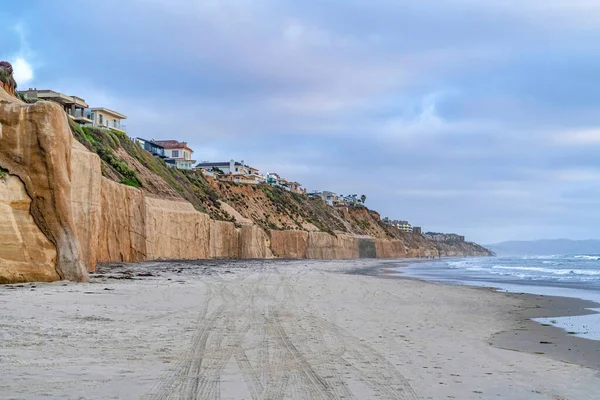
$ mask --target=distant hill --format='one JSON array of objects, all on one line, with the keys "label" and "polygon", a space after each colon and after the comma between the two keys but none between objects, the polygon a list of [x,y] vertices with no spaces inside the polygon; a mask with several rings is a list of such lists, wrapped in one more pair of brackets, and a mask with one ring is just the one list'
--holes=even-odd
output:
[{"label": "distant hill", "polygon": [[495,244],[486,245],[485,247],[495,252],[498,256],[509,255],[572,255],[595,254],[600,254],[600,240],[581,240],[559,239],[544,239],[546,240],[524,241],[508,241]]}]

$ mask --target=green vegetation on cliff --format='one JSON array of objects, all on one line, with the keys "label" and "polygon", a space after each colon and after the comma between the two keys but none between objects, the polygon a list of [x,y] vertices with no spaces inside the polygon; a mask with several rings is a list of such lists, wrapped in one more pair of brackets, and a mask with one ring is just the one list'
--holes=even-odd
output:
[{"label": "green vegetation on cliff", "polygon": [[80,142],[89,150],[97,154],[102,161],[102,172],[105,177],[127,185],[143,189],[152,194],[166,198],[180,197],[193,204],[197,210],[210,214],[217,219],[226,220],[231,218],[219,210],[218,193],[206,181],[199,171],[185,171],[170,167],[161,158],[155,157],[137,145],[125,134],[115,130],[96,128],[86,126],[82,127],[70,120],[72,131],[76,139]]},{"label": "green vegetation on cliff", "polygon": [[142,186],[142,183],[135,171],[132,170],[125,161],[118,156],[115,152],[121,145],[121,138],[128,140],[127,136],[116,131],[85,126],[81,127],[69,118],[70,125],[74,136],[91,151],[97,154],[103,162],[103,175],[106,168],[110,168],[114,174],[118,176],[120,183],[138,188]]},{"label": "green vegetation on cliff", "polygon": [[71,129],[75,138],[89,150],[97,154],[101,159],[103,176],[120,183],[138,188],[162,198],[183,199],[191,203],[197,210],[207,213],[214,219],[235,222],[239,222],[222,207],[220,201],[230,205],[243,217],[251,220],[265,229],[305,229],[307,223],[327,233],[342,232],[362,233],[360,224],[345,221],[344,213],[328,206],[320,199],[312,200],[305,196],[267,185],[245,185],[228,182],[209,181],[198,171],[185,171],[168,166],[163,159],[154,156],[133,142],[126,134],[113,130],[86,126],[82,127],[70,120]]},{"label": "green vegetation on cliff", "polygon": [[132,141],[127,135],[119,131],[78,125],[70,120],[73,136],[89,150],[97,154],[102,161],[102,175],[111,180],[140,189],[154,196],[167,199],[188,201],[199,211],[209,214],[213,219],[238,223],[249,220],[265,229],[286,230],[318,230],[332,234],[338,232],[365,235],[382,238],[398,239],[403,237],[399,231],[383,223],[377,213],[360,204],[339,208],[330,207],[321,199],[312,199],[306,196],[268,185],[252,185],[218,181],[204,176],[201,172],[193,170],[181,170],[168,166],[164,160],[151,154]]}]

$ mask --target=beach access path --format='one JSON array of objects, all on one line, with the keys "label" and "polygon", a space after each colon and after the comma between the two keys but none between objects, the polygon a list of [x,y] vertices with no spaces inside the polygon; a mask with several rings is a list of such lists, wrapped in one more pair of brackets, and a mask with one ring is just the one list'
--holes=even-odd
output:
[{"label": "beach access path", "polygon": [[539,354],[501,349],[489,344],[495,333],[523,329],[513,313],[524,307],[523,298],[485,290],[345,273],[354,269],[377,265],[377,260],[343,261],[274,260],[214,261],[192,262],[157,262],[103,266],[88,284],[62,283],[0,286],[0,392],[3,399],[413,399],[540,399],[549,400],[598,399],[600,380],[599,370],[557,360]]}]

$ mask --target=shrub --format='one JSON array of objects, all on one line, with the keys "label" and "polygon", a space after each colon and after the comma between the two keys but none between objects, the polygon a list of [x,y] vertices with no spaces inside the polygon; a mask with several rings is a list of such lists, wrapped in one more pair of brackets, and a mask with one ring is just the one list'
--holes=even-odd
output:
[{"label": "shrub", "polygon": [[108,130],[85,126],[81,127],[69,118],[69,123],[73,134],[83,145],[91,151],[96,153],[116,174],[119,178],[120,183],[139,188],[142,187],[142,183],[135,171],[132,170],[127,163],[123,160],[113,151],[119,147],[120,140],[114,133]]},{"label": "shrub", "polygon": [[125,185],[130,186],[137,188],[140,188],[141,185],[140,184],[138,181],[130,179],[124,179],[120,181],[120,183]]}]

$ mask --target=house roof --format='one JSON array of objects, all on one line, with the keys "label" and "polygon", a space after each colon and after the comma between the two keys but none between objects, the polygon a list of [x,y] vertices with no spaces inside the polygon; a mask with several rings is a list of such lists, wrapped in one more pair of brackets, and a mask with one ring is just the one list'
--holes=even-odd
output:
[{"label": "house roof", "polygon": [[110,109],[102,107],[98,107],[94,108],[89,109],[94,112],[100,111],[101,112],[105,112],[103,113],[109,114],[116,117],[120,119],[125,119],[128,117],[111,109]]},{"label": "house roof", "polygon": [[69,95],[64,94],[56,91],[47,89],[45,90],[32,89],[28,89],[30,90],[18,91],[16,92],[26,96],[30,94],[38,98],[46,100],[51,100],[62,104],[69,105],[74,104],[80,107],[87,108],[88,106],[85,100],[77,96]]},{"label": "house roof", "polygon": [[157,140],[153,142],[160,144],[166,149],[186,149],[193,153],[193,150],[187,146],[187,142],[180,142],[176,140]]}]

